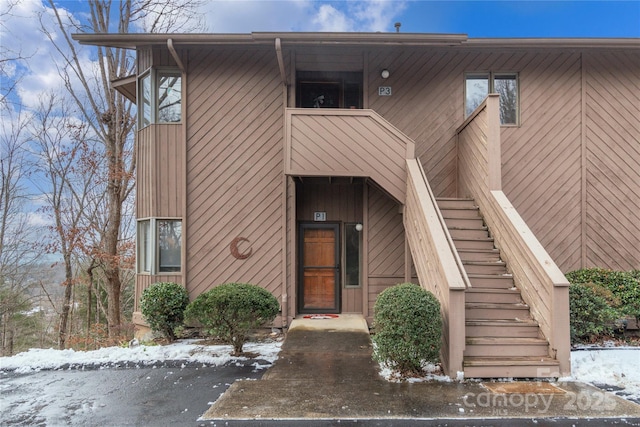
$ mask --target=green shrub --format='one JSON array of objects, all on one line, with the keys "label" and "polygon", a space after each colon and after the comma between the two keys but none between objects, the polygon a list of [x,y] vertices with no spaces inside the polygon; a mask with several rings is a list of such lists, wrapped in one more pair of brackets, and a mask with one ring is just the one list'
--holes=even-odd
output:
[{"label": "green shrub", "polygon": [[234,354],[238,355],[242,354],[243,345],[250,331],[274,320],[279,311],[279,304],[276,298],[269,292],[261,287],[249,284],[235,283],[228,283],[216,287],[198,296],[186,309],[186,318],[196,320],[202,324],[208,333],[221,339],[234,347]]},{"label": "green shrub", "polygon": [[585,283],[593,283],[607,288],[619,302],[621,314],[632,316],[640,320],[640,281],[634,277],[634,271],[630,272],[608,270],[600,268],[590,268],[572,271],[566,275],[570,283],[574,284]]},{"label": "green shrub", "polygon": [[173,341],[175,337],[174,329],[182,324],[184,317],[184,313],[189,301],[188,295],[185,288],[177,283],[169,282],[161,282],[153,284],[142,292],[140,304],[141,311],[152,330],[162,333],[169,341]]},{"label": "green shrub", "polygon": [[609,302],[615,298],[609,290],[597,284],[589,283],[580,283],[578,284],[571,284],[569,288],[570,306],[570,330],[571,342],[575,344],[586,340],[590,342],[603,334],[607,334],[612,332],[615,322],[619,316],[618,311],[611,307]]},{"label": "green shrub", "polygon": [[375,345],[374,357],[378,362],[387,364],[389,367],[403,376],[413,376],[421,374],[424,363],[438,363],[441,344],[442,323],[439,301],[428,291],[415,284],[409,283],[404,283],[386,289],[378,296],[374,308],[374,319],[375,333],[372,338]]}]

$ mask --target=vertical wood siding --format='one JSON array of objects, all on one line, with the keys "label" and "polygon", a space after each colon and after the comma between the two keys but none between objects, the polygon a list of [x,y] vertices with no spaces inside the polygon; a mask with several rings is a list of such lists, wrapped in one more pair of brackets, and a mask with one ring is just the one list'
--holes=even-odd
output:
[{"label": "vertical wood siding", "polygon": [[[285,258],[281,217],[285,214],[282,206],[283,142],[283,111],[282,88],[274,49],[239,50],[195,50],[191,52],[188,70],[188,141],[187,152],[189,169],[187,173],[188,198],[187,203],[187,242],[188,290],[193,297],[216,285],[227,282],[248,282],[264,287],[280,299],[283,291],[283,263]],[[229,245],[236,236],[250,240],[244,250],[251,248],[252,254],[248,259],[238,260],[231,255]]]},{"label": "vertical wood siding", "polygon": [[368,247],[368,293],[369,313],[373,315],[373,306],[379,293],[388,287],[404,281],[405,263],[405,247],[404,228],[400,211],[400,205],[375,186],[369,184],[368,195],[368,241],[366,247]]},{"label": "vertical wood siding", "polygon": [[138,133],[137,156],[138,160],[137,169],[137,218],[156,217],[181,217],[184,195],[182,143],[182,126],[173,124],[167,125],[149,125]]},{"label": "vertical wood siding", "polygon": [[585,91],[586,101],[584,142],[586,146],[586,266],[605,266],[623,270],[640,268],[640,53],[636,52],[585,54]]}]

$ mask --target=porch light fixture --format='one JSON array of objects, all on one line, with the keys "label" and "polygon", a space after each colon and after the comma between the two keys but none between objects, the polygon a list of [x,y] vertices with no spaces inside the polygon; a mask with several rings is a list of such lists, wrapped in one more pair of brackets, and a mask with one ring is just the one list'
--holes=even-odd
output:
[{"label": "porch light fixture", "polygon": [[381,72],[381,76],[383,79],[387,79],[390,75],[390,73],[388,69],[383,69]]},{"label": "porch light fixture", "polygon": [[362,231],[363,227],[364,226],[360,223],[357,223],[355,226],[355,230],[359,232]]}]

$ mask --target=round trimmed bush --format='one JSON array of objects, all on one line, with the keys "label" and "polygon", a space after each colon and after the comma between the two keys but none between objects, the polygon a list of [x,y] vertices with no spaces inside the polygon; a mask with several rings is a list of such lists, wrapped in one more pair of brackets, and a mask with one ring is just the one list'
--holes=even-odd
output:
[{"label": "round trimmed bush", "polygon": [[610,304],[615,298],[610,291],[600,285],[589,283],[581,283],[579,284],[571,284],[569,288],[570,306],[570,330],[571,342],[575,344],[585,341],[591,342],[596,338],[604,334],[612,332],[615,322],[620,314]]},{"label": "round trimmed bush", "polygon": [[374,321],[375,333],[372,338],[375,345],[374,360],[385,364],[402,376],[419,376],[425,363],[438,363],[441,344],[442,324],[440,304],[432,293],[415,284],[409,283],[404,283],[386,289],[378,296],[374,308]]},{"label": "round trimmed bush", "polygon": [[160,333],[170,341],[175,340],[175,336],[174,329],[182,324],[185,310],[189,302],[189,298],[186,289],[182,286],[173,282],[159,282],[153,284],[143,291],[141,298],[140,305],[141,311],[152,330]]},{"label": "round trimmed bush", "polygon": [[240,283],[227,283],[216,287],[200,295],[190,303],[185,312],[187,319],[195,320],[202,324],[208,333],[219,338],[234,347],[234,354],[239,355],[243,353],[242,349],[250,331],[273,321],[279,312],[279,304],[277,300],[269,291],[256,285]]}]

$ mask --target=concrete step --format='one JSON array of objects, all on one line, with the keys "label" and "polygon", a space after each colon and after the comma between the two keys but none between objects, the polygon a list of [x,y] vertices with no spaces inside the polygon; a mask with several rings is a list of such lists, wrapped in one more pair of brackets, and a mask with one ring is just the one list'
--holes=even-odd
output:
[{"label": "concrete step", "polygon": [[[449,233],[454,241],[454,244],[456,239],[473,239],[484,240],[490,238],[489,233],[487,227],[483,227],[478,229],[458,228],[449,228]],[[455,247],[458,248],[458,246]]]},{"label": "concrete step", "polygon": [[456,249],[462,261],[470,261],[491,262],[495,262],[500,261],[500,250],[493,248],[489,249]]},{"label": "concrete step", "polygon": [[476,288],[472,287],[466,290],[465,299],[466,303],[503,303],[516,304],[523,303],[519,289],[511,288],[506,289],[502,288]]},{"label": "concrete step", "polygon": [[549,353],[548,348],[548,342],[544,339],[540,338],[486,337],[466,337],[466,348],[464,352],[464,357],[548,357]]},{"label": "concrete step", "polygon": [[471,338],[475,337],[479,338],[484,337],[505,337],[540,338],[539,324],[533,320],[466,320],[466,336]]},{"label": "concrete step", "polygon": [[472,274],[467,274],[470,282],[471,286],[477,288],[495,288],[506,289],[515,287],[512,274],[494,275]]},{"label": "concrete step", "polygon": [[465,303],[465,315],[467,320],[512,320],[514,319],[527,320],[531,319],[529,306],[523,303],[512,304],[508,303]]},{"label": "concrete step", "polygon": [[493,378],[497,377],[516,378],[530,378],[559,377],[559,362],[547,356],[537,357],[526,357],[465,357],[463,362],[465,378]]},{"label": "concrete step", "polygon": [[437,198],[436,201],[440,209],[447,209],[454,208],[452,209],[474,208],[478,208],[473,199],[455,198]]},{"label": "concrete step", "polygon": [[445,223],[449,229],[454,228],[480,229],[485,227],[484,221],[481,217],[473,218],[448,218],[444,217]]}]

